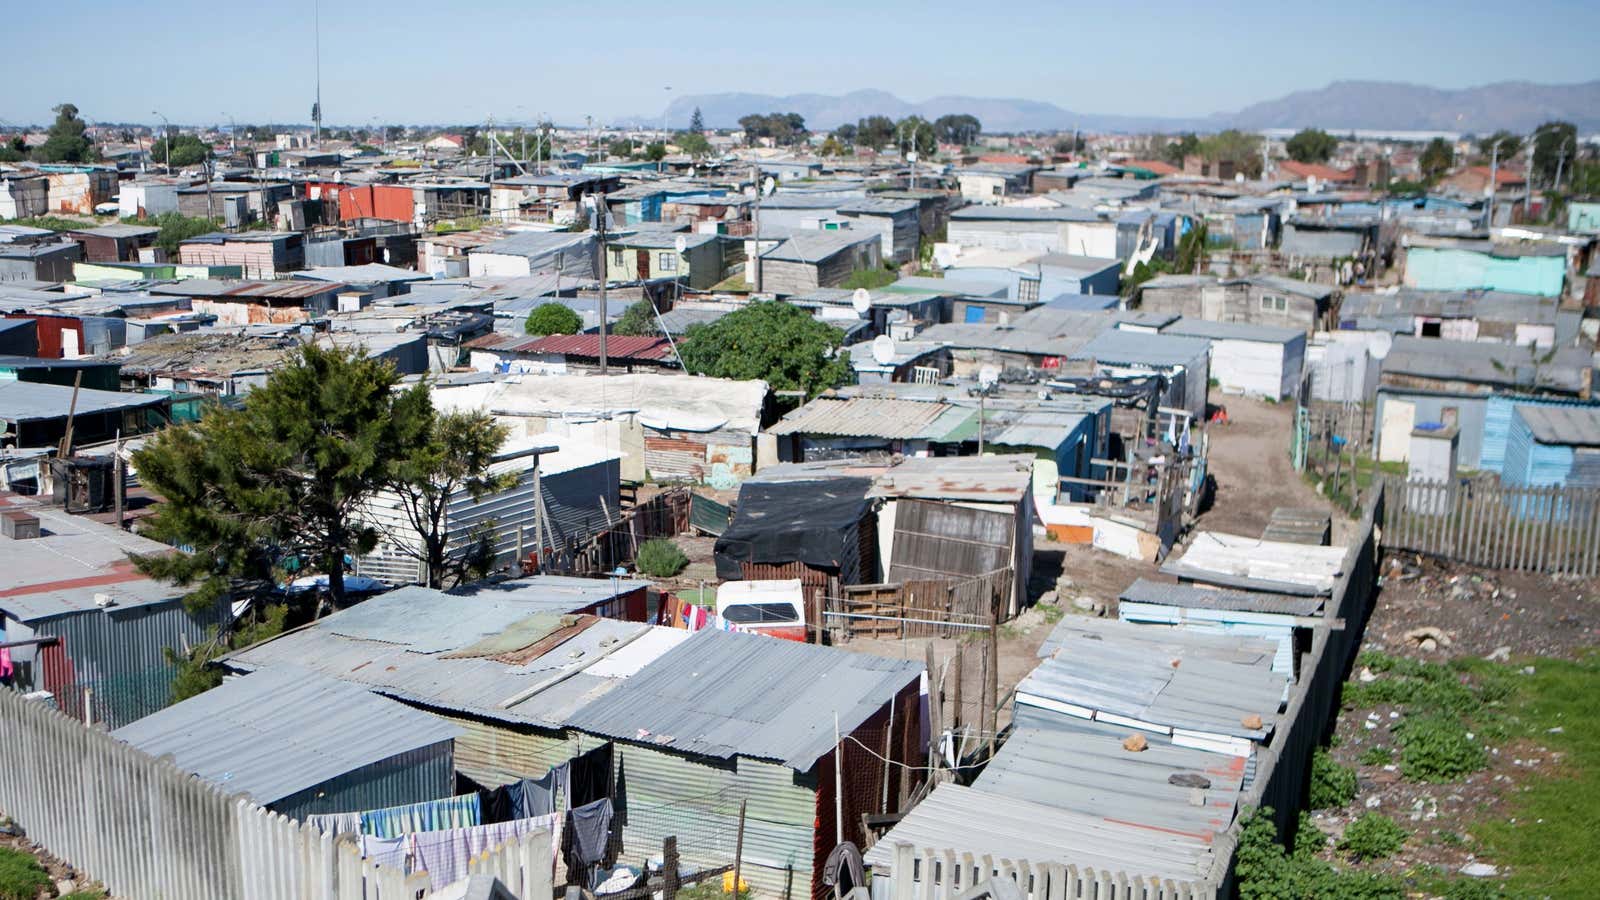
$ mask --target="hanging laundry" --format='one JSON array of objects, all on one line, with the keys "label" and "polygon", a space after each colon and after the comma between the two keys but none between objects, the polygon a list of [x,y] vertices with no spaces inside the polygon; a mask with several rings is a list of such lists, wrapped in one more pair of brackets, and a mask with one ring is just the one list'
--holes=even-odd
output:
[{"label": "hanging laundry", "polygon": [[518,819],[552,814],[558,810],[558,799],[564,799],[567,791],[568,764],[564,763],[548,770],[545,775],[538,779],[523,779],[520,783],[520,797],[514,799]]},{"label": "hanging laundry", "polygon": [[561,815],[553,815],[513,820],[507,822],[408,835],[412,854],[412,871],[426,871],[434,891],[467,877],[469,862],[476,856],[496,849],[509,840],[541,830],[549,830],[551,839],[549,850],[552,872],[563,840],[563,823]]},{"label": "hanging laundry", "polygon": [[361,819],[362,813],[356,812],[305,816],[305,821],[327,834],[337,835],[346,833],[355,834],[361,834]]},{"label": "hanging laundry", "polygon": [[361,813],[361,833],[387,838],[404,834],[473,826],[482,824],[480,795],[473,793],[450,798],[382,809]]},{"label": "hanging laundry", "polygon": [[569,845],[572,859],[585,868],[606,862],[611,841],[614,812],[611,802],[608,798],[574,808],[568,813],[567,826],[570,830]]},{"label": "hanging laundry", "polygon": [[411,850],[411,839],[409,835],[403,835],[390,838],[381,838],[370,835],[362,835],[360,839],[360,848],[362,857],[386,868],[395,868],[405,872],[410,872]]},{"label": "hanging laundry", "polygon": [[611,797],[614,771],[614,743],[608,742],[588,752],[574,758],[568,762],[569,790],[569,809],[590,804],[597,800]]}]

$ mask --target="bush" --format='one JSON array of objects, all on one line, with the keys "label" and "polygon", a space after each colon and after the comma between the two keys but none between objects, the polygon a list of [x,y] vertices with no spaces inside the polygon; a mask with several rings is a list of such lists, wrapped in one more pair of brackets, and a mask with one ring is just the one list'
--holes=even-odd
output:
[{"label": "bush", "polygon": [[555,303],[546,303],[534,308],[525,321],[525,332],[530,335],[541,336],[556,334],[570,335],[575,334],[582,328],[582,320],[578,314],[563,304]]},{"label": "bush", "polygon": [[0,848],[0,900],[35,900],[42,891],[50,886],[51,882],[46,871],[36,858],[29,854],[9,848]]},{"label": "bush", "polygon": [[1392,761],[1393,755],[1392,748],[1386,746],[1376,745],[1366,749],[1359,755],[1358,760],[1362,765],[1379,766],[1388,764]]},{"label": "bush", "polygon": [[637,570],[652,577],[662,578],[675,576],[688,565],[688,559],[675,543],[665,538],[657,538],[648,541],[640,547],[636,563]]},{"label": "bush", "polygon": [[1469,737],[1465,725],[1457,717],[1440,713],[1408,716],[1394,727],[1401,750],[1401,769],[1407,779],[1428,782],[1450,781],[1485,767],[1489,757],[1482,744]]},{"label": "bush", "polygon": [[895,272],[883,269],[862,269],[852,273],[843,284],[843,288],[852,290],[862,288],[871,290],[881,288],[893,283],[899,279]]},{"label": "bush", "polygon": [[1343,837],[1337,848],[1359,861],[1386,858],[1401,849],[1407,837],[1406,832],[1392,820],[1380,813],[1368,812],[1347,826]]},{"label": "bush", "polygon": [[1401,900],[1406,894],[1397,879],[1381,875],[1339,870],[1315,856],[1320,834],[1303,814],[1299,820],[1295,854],[1289,855],[1277,841],[1270,807],[1245,814],[1236,856],[1235,873],[1240,900],[1324,900],[1329,897],[1344,900]]},{"label": "bush", "polygon": [[1319,748],[1313,755],[1311,769],[1308,804],[1311,809],[1323,809],[1343,807],[1356,797],[1357,777],[1355,771],[1336,762],[1326,750]]}]

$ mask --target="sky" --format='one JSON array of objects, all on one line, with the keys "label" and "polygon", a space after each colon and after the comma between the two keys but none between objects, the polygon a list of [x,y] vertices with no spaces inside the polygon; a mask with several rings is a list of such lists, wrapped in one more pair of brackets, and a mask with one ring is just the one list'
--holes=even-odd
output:
[{"label": "sky", "polygon": [[233,0],[58,0],[14,4],[6,11],[8,91],[0,92],[0,125],[48,122],[54,104],[70,101],[88,121],[157,122],[157,111],[179,125],[308,122],[315,90],[314,15],[320,15],[322,96],[325,124],[342,125],[537,121],[543,113],[562,125],[656,119],[673,96],[727,92],[831,94],[872,87],[914,101],[947,94],[1041,100],[1078,112],[1162,116],[1202,116],[1345,79],[1404,81],[1451,89],[1513,79],[1555,84],[1600,79],[1592,35],[1600,31],[1600,3],[1526,0],[1510,5],[1479,0],[1302,2],[1237,0],[1224,3],[1036,0],[813,0],[797,3],[522,0],[344,0],[340,2]]}]

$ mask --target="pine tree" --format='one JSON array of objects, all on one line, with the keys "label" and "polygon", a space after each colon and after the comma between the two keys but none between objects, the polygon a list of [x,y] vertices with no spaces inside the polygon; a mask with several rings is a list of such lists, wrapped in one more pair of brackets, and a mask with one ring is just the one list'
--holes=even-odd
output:
[{"label": "pine tree", "polygon": [[698,106],[694,108],[690,121],[688,130],[692,133],[704,133],[705,127],[701,110]]},{"label": "pine tree", "polygon": [[48,131],[46,141],[34,154],[36,159],[46,162],[89,162],[93,155],[93,145],[85,135],[86,125],[79,116],[79,110],[74,104],[65,103],[55,107],[56,119]]},{"label": "pine tree", "polygon": [[309,343],[293,353],[265,384],[248,395],[241,410],[214,410],[198,422],[161,431],[133,459],[143,483],[166,500],[144,524],[148,536],[191,551],[187,553],[132,557],[140,572],[190,588],[185,604],[192,610],[208,609],[225,595],[267,591],[291,569],[304,566],[327,575],[332,603],[343,604],[345,558],[371,551],[377,533],[356,519],[357,509],[392,478],[395,465],[426,436],[431,420],[431,403],[425,385],[397,393],[400,377],[392,365],[357,350],[323,349]]}]

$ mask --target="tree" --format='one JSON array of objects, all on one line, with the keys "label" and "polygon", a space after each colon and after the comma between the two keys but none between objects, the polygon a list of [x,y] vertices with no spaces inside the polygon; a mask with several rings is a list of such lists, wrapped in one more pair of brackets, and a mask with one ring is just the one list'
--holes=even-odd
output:
[{"label": "tree", "polygon": [[740,118],[739,124],[746,134],[746,143],[753,143],[752,139],[768,138],[778,145],[791,145],[804,140],[809,133],[806,129],[804,119],[800,114],[790,113],[751,114]]},{"label": "tree", "polygon": [[71,103],[65,103],[54,108],[57,117],[47,133],[47,139],[33,154],[34,158],[43,162],[62,162],[79,163],[91,161],[93,157],[92,142],[85,136],[86,124],[78,117],[79,109]]},{"label": "tree", "polygon": [[[210,159],[212,152],[212,146],[193,134],[178,134],[171,138],[171,166],[182,167],[200,164]],[[153,142],[152,157],[157,163],[168,164],[167,155],[168,142],[164,139],[158,139]]]},{"label": "tree", "polygon": [[128,224],[147,224],[160,229],[155,241],[156,245],[166,250],[170,258],[177,258],[181,241],[216,231],[216,221],[204,218],[188,217],[174,211],[156,215],[143,222],[134,217],[130,217],[125,220]]},{"label": "tree", "polygon": [[[1497,158],[1500,163],[1504,163],[1514,156],[1521,149],[1522,141],[1520,137],[1506,130],[1502,129],[1479,141],[1479,150],[1485,161],[1493,161]],[[1494,150],[1498,146],[1498,155]]]},{"label": "tree", "polygon": [[641,155],[645,159],[652,162],[659,162],[665,158],[667,154],[666,145],[660,142],[652,142],[643,148]]},{"label": "tree", "polygon": [[575,334],[582,328],[582,321],[579,315],[567,306],[559,303],[547,303],[536,307],[531,311],[525,322],[525,330],[527,334],[539,336],[558,334],[570,335]]},{"label": "tree", "polygon": [[1201,148],[1201,142],[1197,135],[1191,132],[1182,134],[1175,140],[1164,142],[1160,156],[1162,160],[1173,165],[1181,166],[1185,158],[1199,153]]},{"label": "tree", "polygon": [[855,128],[854,143],[877,151],[888,145],[894,138],[895,123],[886,116],[872,115],[859,120]]},{"label": "tree", "polygon": [[901,120],[895,127],[895,138],[897,143],[907,151],[918,153],[922,157],[932,156],[937,150],[937,141],[933,125],[920,117],[913,115]]},{"label": "tree", "polygon": [[1053,145],[1054,152],[1058,154],[1070,155],[1082,152],[1087,147],[1086,140],[1080,135],[1075,133],[1070,135],[1063,135],[1057,138]]},{"label": "tree", "polygon": [[1309,128],[1298,132],[1286,141],[1285,148],[1291,159],[1303,163],[1321,163],[1327,161],[1338,148],[1338,139],[1319,129]]},{"label": "tree", "polygon": [[1570,170],[1577,147],[1576,127],[1571,123],[1562,121],[1551,121],[1540,126],[1535,137],[1532,155],[1532,165],[1535,176],[1543,183],[1554,187],[1557,173]]},{"label": "tree", "polygon": [[839,126],[833,131],[832,136],[836,138],[838,142],[845,144],[851,144],[857,139],[857,125],[849,123],[844,123]]},{"label": "tree", "polygon": [[737,379],[762,379],[778,390],[802,390],[809,396],[844,383],[851,373],[847,355],[838,352],[844,334],[839,329],[815,319],[800,308],[780,301],[757,301],[709,323],[692,326],[680,348],[680,358],[690,373]]},{"label": "tree", "polygon": [[937,140],[943,143],[965,145],[973,143],[981,133],[981,122],[975,117],[968,114],[947,114],[938,118],[932,123]]},{"label": "tree", "polygon": [[1433,182],[1445,175],[1454,164],[1454,149],[1452,144],[1441,137],[1435,137],[1425,147],[1418,159],[1419,168],[1425,182]]},{"label": "tree", "polygon": [[225,594],[261,594],[302,566],[328,576],[328,593],[336,606],[345,602],[344,569],[347,558],[369,552],[376,543],[376,531],[356,519],[357,511],[390,479],[393,466],[406,456],[410,442],[423,431],[432,406],[425,385],[397,392],[401,377],[391,363],[367,356],[363,350],[324,349],[310,343],[289,354],[265,384],[248,394],[241,409],[217,409],[197,422],[160,431],[132,458],[144,484],[167,501],[143,524],[145,534],[164,543],[191,548],[190,553],[131,555],[142,574],[189,588],[184,604],[193,611],[212,608]]},{"label": "tree", "polygon": [[661,333],[654,308],[649,300],[641,299],[628,307],[611,329],[611,333],[624,336],[656,336]]},{"label": "tree", "polygon": [[818,151],[821,156],[826,157],[833,157],[845,155],[846,151],[845,147],[835,135],[829,135],[820,146]]},{"label": "tree", "polygon": [[689,132],[703,135],[705,128],[702,112],[700,108],[696,106],[692,113],[689,125]]},{"label": "tree", "polygon": [[712,146],[706,137],[698,131],[688,131],[676,138],[676,143],[682,151],[692,157],[699,158],[709,155],[712,151]]},{"label": "tree", "polygon": [[401,538],[393,543],[425,565],[429,587],[440,588],[463,581],[473,561],[472,544],[451,554],[447,515],[453,496],[464,490],[475,502],[516,485],[517,473],[494,474],[490,469],[509,432],[484,411],[436,413],[432,410],[415,432],[405,435],[405,454],[389,468],[385,486],[398,497],[403,518],[401,528],[418,536],[417,544]]},{"label": "tree", "polygon": [[1261,144],[1259,136],[1234,129],[1229,129],[1199,140],[1199,154],[1212,162],[1231,162],[1237,171],[1243,173],[1248,178],[1259,178],[1262,173]]}]

